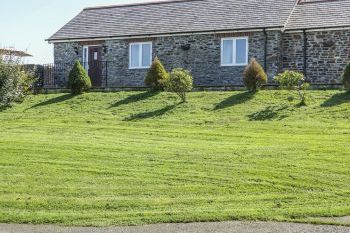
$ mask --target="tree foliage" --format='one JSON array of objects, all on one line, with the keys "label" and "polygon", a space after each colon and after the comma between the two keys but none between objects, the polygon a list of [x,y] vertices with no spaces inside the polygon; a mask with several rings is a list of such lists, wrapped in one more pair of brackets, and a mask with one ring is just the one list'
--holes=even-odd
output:
[{"label": "tree foliage", "polygon": [[0,108],[8,107],[14,102],[21,101],[31,90],[35,81],[35,77],[24,69],[21,58],[16,57],[11,55],[0,54]]},{"label": "tree foliage", "polygon": [[189,71],[188,71],[184,69],[179,68],[172,70],[169,77],[166,81],[164,86],[166,91],[173,92],[177,94],[181,99],[182,102],[186,102],[187,98],[186,97],[187,92],[188,92],[192,91],[193,87],[193,79]]},{"label": "tree foliage", "polygon": [[282,73],[281,73],[274,77],[274,79],[279,85],[282,89],[293,90],[297,90],[300,100],[300,105],[306,105],[306,91],[304,90],[308,89],[309,85],[305,80],[304,74],[300,72],[292,71],[287,70]]},{"label": "tree foliage", "polygon": [[303,73],[295,71],[291,71],[287,70],[282,73],[281,73],[274,77],[274,80],[278,83],[281,88],[286,89],[292,90],[299,85],[300,82],[304,82],[305,81]]}]

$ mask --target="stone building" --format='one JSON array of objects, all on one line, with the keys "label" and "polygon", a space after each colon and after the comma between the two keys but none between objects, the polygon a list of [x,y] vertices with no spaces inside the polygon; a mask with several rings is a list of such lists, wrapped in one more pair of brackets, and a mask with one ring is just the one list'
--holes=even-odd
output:
[{"label": "stone building", "polygon": [[56,72],[56,86],[65,86],[69,67],[62,64],[71,64],[77,60],[81,61],[88,72],[95,87],[144,87],[144,77],[153,59],[157,56],[169,71],[177,67],[185,68],[191,71],[196,86],[237,86],[242,85],[243,70],[251,58],[255,58],[261,63],[269,77],[270,83],[276,74],[286,69],[302,71],[310,82],[322,84],[340,84],[341,73],[350,59],[350,0],[174,0],[146,3],[86,8],[56,33],[47,40],[54,45],[54,57],[55,67],[63,67]]}]

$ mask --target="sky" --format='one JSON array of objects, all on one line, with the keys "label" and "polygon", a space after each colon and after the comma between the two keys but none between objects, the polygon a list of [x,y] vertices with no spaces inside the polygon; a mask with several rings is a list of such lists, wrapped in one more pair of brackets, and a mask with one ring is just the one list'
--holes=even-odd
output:
[{"label": "sky", "polygon": [[0,48],[4,48],[13,47],[19,50],[27,51],[34,57],[26,59],[26,63],[37,64],[53,63],[53,45],[44,40],[47,39],[81,11],[84,8],[90,6],[109,5],[153,1],[151,0],[13,0],[9,1],[1,0],[0,15]]}]

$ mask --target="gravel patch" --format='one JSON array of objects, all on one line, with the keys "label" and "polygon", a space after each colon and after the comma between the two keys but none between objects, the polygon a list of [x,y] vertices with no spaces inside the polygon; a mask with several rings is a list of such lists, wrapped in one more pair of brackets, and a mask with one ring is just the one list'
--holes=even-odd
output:
[{"label": "gravel patch", "polygon": [[117,227],[101,228],[79,227],[63,227],[47,225],[28,225],[6,224],[0,224],[0,233],[350,233],[350,227],[318,225],[287,223],[263,222],[223,222],[221,223],[202,223],[180,224],[163,224],[132,227]]}]

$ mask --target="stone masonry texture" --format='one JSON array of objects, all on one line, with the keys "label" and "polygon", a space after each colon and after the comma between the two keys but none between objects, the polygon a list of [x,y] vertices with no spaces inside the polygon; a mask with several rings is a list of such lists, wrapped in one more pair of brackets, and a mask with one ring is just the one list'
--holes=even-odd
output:
[{"label": "stone masonry texture", "polygon": [[[350,30],[336,30],[332,31],[308,32],[307,31],[306,36],[307,41],[306,46],[307,50],[306,55],[307,60],[306,67],[306,75],[308,80],[312,83],[333,84],[341,82],[341,76],[346,65],[350,60]],[[289,69],[303,71],[304,65],[304,54],[303,50],[304,44],[304,37],[303,33],[293,33],[289,34],[284,34],[283,39],[283,69]]]},{"label": "stone masonry texture", "polygon": [[[222,35],[218,34],[200,34],[184,36],[173,36],[144,39],[139,41],[152,41],[153,47],[153,58],[158,57],[169,72],[174,68],[184,68],[190,70],[194,78],[195,86],[223,86],[242,85],[244,66],[221,67],[220,63],[221,57],[221,37],[248,36],[249,48],[248,54],[249,59],[256,58],[264,68],[265,61],[265,37],[264,32],[250,32],[243,34]],[[307,32],[307,79],[314,83],[339,83],[345,65],[349,62],[350,40],[350,30],[340,30],[337,31]],[[283,33],[279,31],[267,31],[266,71],[269,78],[269,83],[273,82],[273,77],[280,72],[287,69],[303,71],[304,63],[304,40],[302,32],[292,33]],[[139,87],[144,86],[144,78],[148,69],[129,69],[129,40],[108,40],[104,42],[106,49],[103,55],[103,61],[108,61],[108,68],[102,72],[107,72],[107,83],[108,87]],[[76,60],[82,61],[83,44],[76,42],[68,43],[54,43],[54,55],[55,63],[72,63]],[[64,86],[67,80],[69,67],[56,70],[57,82],[58,86]],[[182,49],[184,45],[191,45],[189,50]],[[78,54],[74,51],[78,48]],[[102,85],[106,85],[105,79]]]}]

